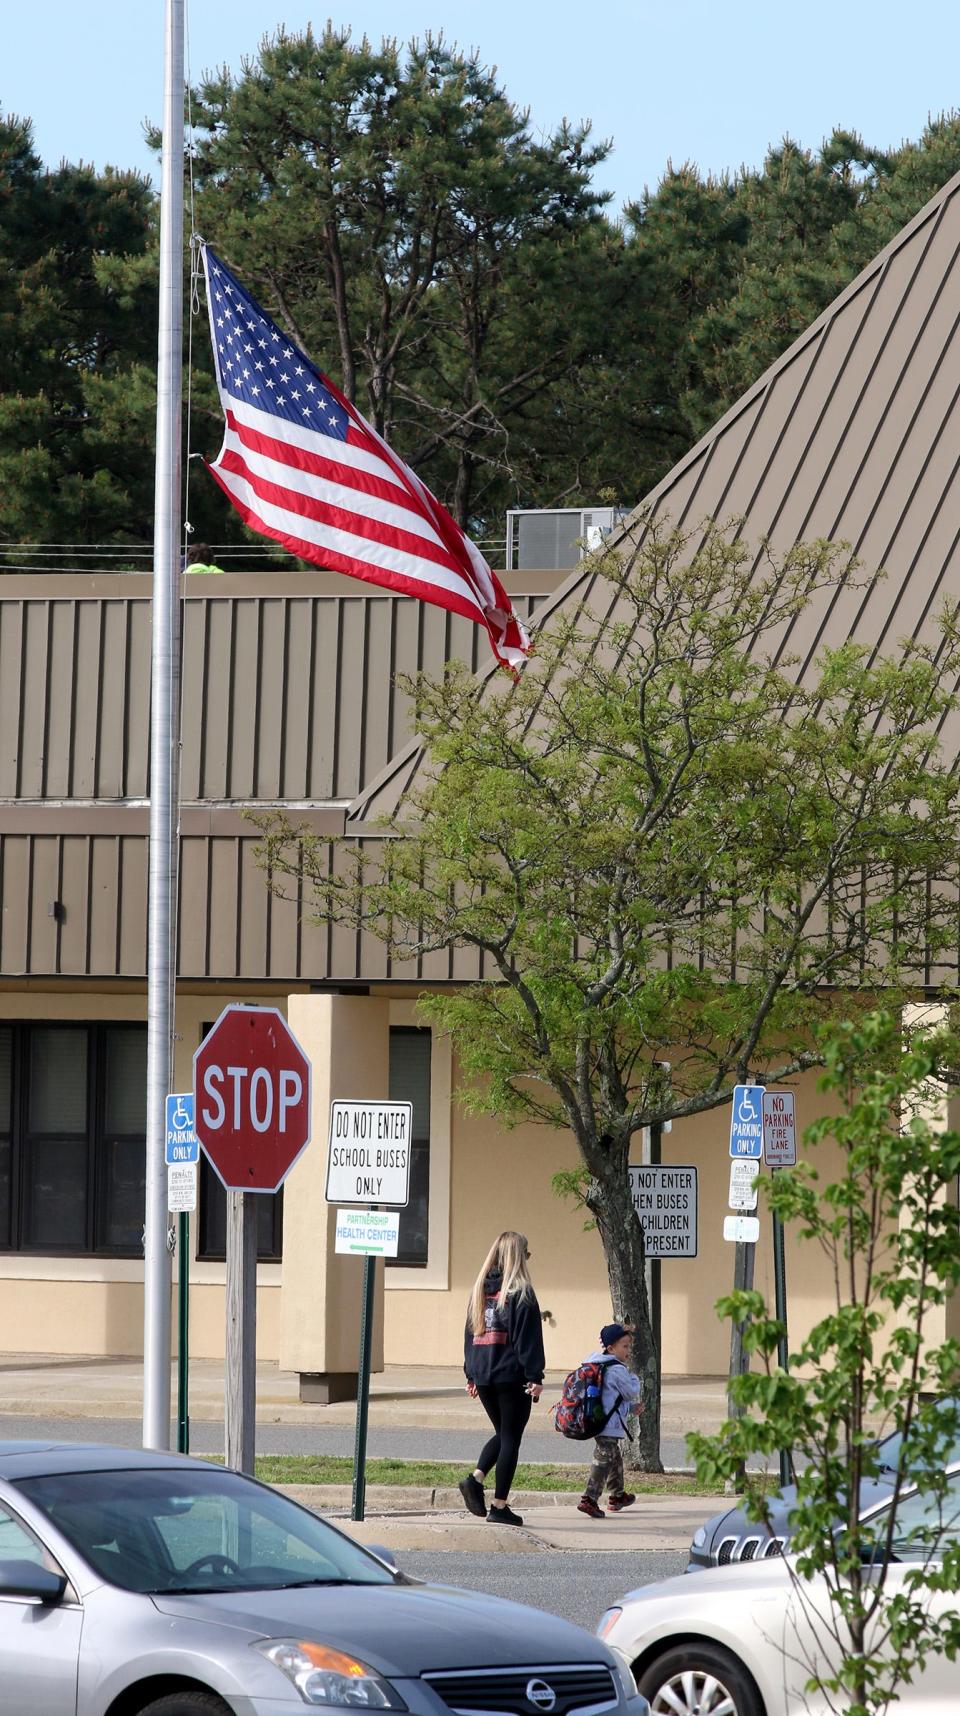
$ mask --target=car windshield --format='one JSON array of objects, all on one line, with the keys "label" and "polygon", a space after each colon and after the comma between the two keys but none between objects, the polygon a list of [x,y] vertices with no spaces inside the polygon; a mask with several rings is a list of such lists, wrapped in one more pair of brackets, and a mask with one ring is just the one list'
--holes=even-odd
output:
[{"label": "car windshield", "polygon": [[35,1504],[104,1579],[127,1590],[151,1594],[280,1589],[303,1585],[394,1584],[396,1575],[348,1539],[278,1493],[227,1469],[174,1467],[163,1469],[136,1468],[56,1474],[21,1479],[16,1487]]},{"label": "car windshield", "polygon": [[[901,1431],[894,1431],[877,1444],[876,1451],[879,1458],[881,1471],[896,1472],[900,1463],[903,1437]],[[960,1402],[955,1398],[947,1397],[941,1402],[937,1402],[926,1408],[924,1417],[928,1422],[938,1414],[942,1417],[945,1428],[950,1429],[960,1409]],[[943,1450],[944,1464],[951,1465],[960,1461],[960,1428],[949,1446]]]},{"label": "car windshield", "polygon": [[[924,1562],[941,1558],[948,1547],[952,1548],[960,1537],[960,1474],[955,1474],[947,1480],[942,1496],[916,1490],[901,1496],[897,1504],[892,1526],[890,1545],[892,1555],[899,1560],[919,1560]],[[870,1517],[870,1534],[879,1544],[883,1541],[889,1521],[889,1509],[884,1509]]]}]

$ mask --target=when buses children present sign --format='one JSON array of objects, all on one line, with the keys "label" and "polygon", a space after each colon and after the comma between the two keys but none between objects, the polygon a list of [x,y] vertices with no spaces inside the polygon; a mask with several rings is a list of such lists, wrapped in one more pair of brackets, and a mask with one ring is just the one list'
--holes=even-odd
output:
[{"label": "when buses children present sign", "polygon": [[334,1100],[331,1105],[325,1201],[339,1205],[383,1205],[404,1208],[408,1204],[412,1129],[412,1103],[399,1101],[368,1102],[351,1100]]},{"label": "when buses children present sign", "polygon": [[648,1259],[693,1258],[697,1257],[697,1168],[692,1166],[631,1164],[628,1170],[633,1204],[644,1232],[645,1254]]}]

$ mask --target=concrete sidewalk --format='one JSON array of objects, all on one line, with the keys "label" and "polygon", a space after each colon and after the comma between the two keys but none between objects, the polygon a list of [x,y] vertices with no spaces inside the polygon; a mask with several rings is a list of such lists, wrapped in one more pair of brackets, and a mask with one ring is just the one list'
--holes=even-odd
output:
[{"label": "concrete sidewalk", "polygon": [[[138,1418],[142,1412],[143,1366],[139,1359],[19,1354],[0,1354],[0,1414],[59,1417]],[[478,1428],[478,1405],[466,1395],[462,1370],[451,1366],[391,1366],[370,1378],[370,1422],[416,1428]],[[256,1373],[257,1422],[330,1425],[353,1424],[356,1411],[354,1401],[325,1406],[299,1401],[297,1373],[280,1371],[275,1364],[259,1362]],[[715,1429],[726,1414],[726,1378],[664,1378],[662,1394],[662,1427],[664,1435]],[[191,1419],[214,1422],[223,1420],[224,1370],[222,1360],[192,1359],[189,1366],[189,1406]],[[547,1372],[543,1401],[558,1400],[565,1372]],[[177,1375],[175,1364],[171,1372],[171,1399],[176,1403]]]},{"label": "concrete sidewalk", "polygon": [[597,1521],[577,1512],[578,1494],[512,1492],[510,1506],[523,1517],[523,1529],[497,1525],[467,1515],[456,1492],[450,1492],[450,1510],[417,1512],[397,1505],[395,1497],[381,1487],[368,1487],[364,1522],[349,1519],[349,1497],[345,1498],[346,1513],[318,1500],[318,1486],[302,1488],[282,1486],[286,1492],[327,1517],[358,1541],[399,1550],[534,1553],[546,1550],[638,1553],[653,1551],[686,1551],[697,1526],[711,1515],[731,1505],[724,1497],[653,1495],[638,1495],[633,1508]]},{"label": "concrete sidewalk", "polygon": [[[526,1521],[523,1529],[492,1525],[466,1514],[457,1490],[367,1486],[364,1522],[350,1522],[351,1491],[347,1486],[279,1486],[362,1541],[383,1544],[390,1548],[525,1553],[570,1549],[639,1551],[685,1549],[697,1524],[727,1504],[722,1497],[641,1495],[629,1511],[597,1522],[576,1511],[577,1493],[514,1492],[510,1500]],[[139,1360],[0,1354],[0,1439],[5,1415],[46,1419],[139,1419],[142,1411],[143,1367]],[[438,1429],[479,1429],[477,1404],[465,1395],[462,1372],[452,1367],[391,1367],[371,1378],[369,1425]],[[353,1425],[357,1408],[352,1401],[326,1406],[299,1401],[297,1374],[280,1371],[275,1364],[257,1364],[257,1422],[312,1426]],[[726,1413],[726,1379],[704,1378],[667,1379],[663,1384],[662,1423],[664,1435],[716,1429]],[[223,1419],[224,1369],[222,1362],[200,1359],[189,1363],[190,1420],[219,1422]],[[545,1378],[544,1400],[558,1399],[564,1374],[556,1371]],[[176,1367],[172,1367],[171,1400],[176,1403]]]}]

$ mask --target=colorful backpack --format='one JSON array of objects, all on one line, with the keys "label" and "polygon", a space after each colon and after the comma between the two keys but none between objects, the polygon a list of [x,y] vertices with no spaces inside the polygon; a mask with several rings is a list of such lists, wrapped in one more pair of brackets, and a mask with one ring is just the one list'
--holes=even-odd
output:
[{"label": "colorful backpack", "polygon": [[561,1399],[553,1409],[556,1430],[570,1439],[587,1440],[603,1434],[610,1419],[617,1410],[619,1399],[607,1414],[603,1412],[602,1403],[603,1376],[608,1365],[617,1361],[611,1358],[603,1360],[587,1360],[567,1375],[563,1385]]}]

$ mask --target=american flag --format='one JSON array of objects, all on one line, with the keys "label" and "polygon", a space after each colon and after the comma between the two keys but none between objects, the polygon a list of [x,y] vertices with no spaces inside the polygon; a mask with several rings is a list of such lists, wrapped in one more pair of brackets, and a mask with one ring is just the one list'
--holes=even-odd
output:
[{"label": "american flag", "polygon": [[480,553],[438,501],[336,387],[265,314],[208,245],[203,250],[212,341],[226,432],[219,455],[208,467],[248,526],[282,543],[293,555],[328,569],[356,576],[459,613],[486,627],[497,661],[515,670],[529,652],[529,639],[500,583]]}]

